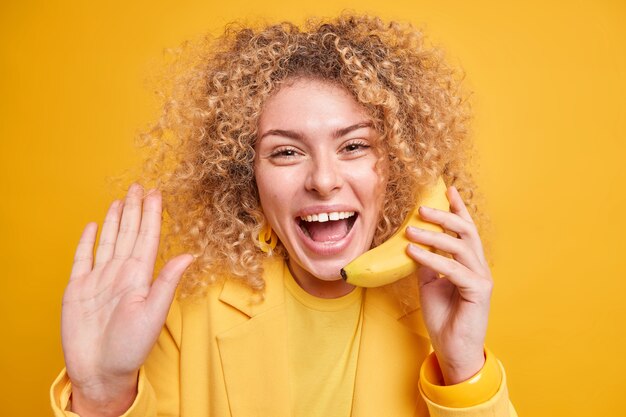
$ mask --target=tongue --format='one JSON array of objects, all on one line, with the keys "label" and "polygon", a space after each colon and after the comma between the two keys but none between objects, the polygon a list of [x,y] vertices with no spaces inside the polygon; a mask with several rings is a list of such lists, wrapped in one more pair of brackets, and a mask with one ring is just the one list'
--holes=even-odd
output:
[{"label": "tongue", "polygon": [[338,241],[347,235],[348,229],[347,220],[343,219],[344,220],[330,221],[321,223],[317,222],[311,222],[306,224],[307,229],[312,240],[319,242]]}]

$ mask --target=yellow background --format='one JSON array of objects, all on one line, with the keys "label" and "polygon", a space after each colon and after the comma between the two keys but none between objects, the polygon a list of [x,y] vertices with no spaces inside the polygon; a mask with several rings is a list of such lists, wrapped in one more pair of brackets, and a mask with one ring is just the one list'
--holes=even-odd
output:
[{"label": "yellow background", "polygon": [[136,164],[132,138],[155,114],[155,101],[146,81],[162,63],[163,50],[207,31],[218,32],[226,22],[242,17],[300,20],[307,15],[332,15],[345,7],[412,22],[423,27],[435,43],[445,45],[452,62],[464,66],[476,114],[474,131],[481,158],[479,178],[493,225],[490,240],[496,281],[488,344],[506,366],[512,399],[521,416],[623,416],[626,358],[626,292],[624,196],[626,134],[626,5],[621,1],[419,1],[317,1],[308,6],[296,1],[115,1],[14,1],[0,4],[0,171],[2,199],[0,206],[0,295],[0,316],[2,320],[0,414],[7,416],[48,416],[47,388],[63,364],[59,331],[60,302],[76,242],[85,222],[101,219],[110,200],[117,195],[109,179]]}]

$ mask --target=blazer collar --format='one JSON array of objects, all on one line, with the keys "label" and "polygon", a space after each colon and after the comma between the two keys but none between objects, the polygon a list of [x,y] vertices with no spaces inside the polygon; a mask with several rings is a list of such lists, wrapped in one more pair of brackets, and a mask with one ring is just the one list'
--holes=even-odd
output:
[{"label": "blazer collar", "polygon": [[286,317],[284,313],[284,293],[283,276],[286,266],[282,261],[269,260],[264,265],[265,292],[264,297],[260,297],[243,284],[229,279],[225,282],[219,297],[220,301],[235,308],[247,316],[241,323],[217,335],[217,341],[231,414],[234,417],[267,416],[280,417],[292,417],[289,396],[289,388],[286,337]]},{"label": "blazer collar", "polygon": [[284,303],[284,295],[283,274],[289,272],[285,262],[281,259],[270,258],[264,264],[264,271],[263,276],[265,283],[265,291],[263,296],[254,293],[248,286],[241,282],[227,279],[224,284],[219,297],[221,301],[237,309],[249,317],[253,317],[268,311]]}]

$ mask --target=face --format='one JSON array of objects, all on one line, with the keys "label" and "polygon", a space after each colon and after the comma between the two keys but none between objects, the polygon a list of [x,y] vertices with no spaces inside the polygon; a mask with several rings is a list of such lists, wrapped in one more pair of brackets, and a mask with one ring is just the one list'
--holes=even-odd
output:
[{"label": "face", "polygon": [[258,138],[256,146],[255,174],[263,211],[271,226],[289,253],[289,266],[296,279],[305,290],[330,282],[341,283],[340,269],[370,248],[378,221],[383,198],[384,182],[383,167],[377,167],[378,153],[375,147],[376,133],[364,108],[342,87],[310,79],[297,79],[285,85],[265,104],[258,123]]}]

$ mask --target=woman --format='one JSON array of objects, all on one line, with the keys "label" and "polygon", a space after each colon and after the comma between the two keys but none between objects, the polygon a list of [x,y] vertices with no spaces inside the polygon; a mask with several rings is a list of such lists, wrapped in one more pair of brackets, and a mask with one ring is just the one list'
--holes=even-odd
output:
[{"label": "woman", "polygon": [[[81,238],[63,304],[62,333],[66,367],[51,389],[56,415],[175,416],[457,416],[513,416],[500,363],[484,347],[492,281],[478,233],[461,193],[474,213],[471,181],[464,168],[469,149],[466,134],[467,109],[454,74],[436,50],[424,48],[422,36],[411,28],[364,16],[343,16],[329,22],[309,22],[303,31],[288,23],[260,29],[229,28],[224,36],[197,50],[195,67],[175,85],[160,121],[145,138],[156,150],[148,164],[161,192],[132,185],[124,201],[115,201],[107,213],[94,259],[97,224],[88,224]],[[408,239],[437,249],[435,254],[410,245],[407,253],[422,266],[417,274],[384,288],[358,289],[342,280],[339,271],[344,265],[391,235],[412,207],[418,195],[441,176],[447,182],[451,213],[421,207],[422,219],[442,226],[448,234],[407,229]],[[186,251],[165,264],[154,283],[152,277],[160,237],[162,193],[170,223],[166,251]]]}]

